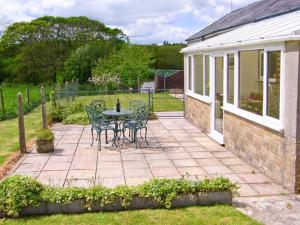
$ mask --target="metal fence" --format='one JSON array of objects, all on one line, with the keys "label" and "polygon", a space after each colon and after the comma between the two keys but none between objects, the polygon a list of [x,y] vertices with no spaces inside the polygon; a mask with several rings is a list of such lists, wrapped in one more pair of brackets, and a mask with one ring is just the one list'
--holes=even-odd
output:
[{"label": "metal fence", "polygon": [[144,89],[114,90],[103,90],[79,91],[78,89],[74,89],[77,91],[56,91],[56,98],[58,102],[74,102],[79,103],[84,105],[88,104],[92,101],[98,99],[103,99],[106,103],[107,108],[114,108],[118,98],[122,108],[127,108],[130,100],[143,100],[148,106],[151,112],[155,114],[160,117],[180,117],[184,116],[184,98],[183,91],[178,89],[168,90],[162,90]]},{"label": "metal fence", "polygon": [[[4,92],[2,88],[0,86],[0,121],[10,119],[17,117],[18,113],[17,104],[17,94],[16,97],[12,99],[10,98],[4,98],[5,93]],[[30,112],[34,109],[39,106],[41,102],[40,97],[39,95],[35,95],[33,96],[30,90],[30,88],[26,88],[23,98],[24,99],[23,106],[23,113],[26,114]]]}]

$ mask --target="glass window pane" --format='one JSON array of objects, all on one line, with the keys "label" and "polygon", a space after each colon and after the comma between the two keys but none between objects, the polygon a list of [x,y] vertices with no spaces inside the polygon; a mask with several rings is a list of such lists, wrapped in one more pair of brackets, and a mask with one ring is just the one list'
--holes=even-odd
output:
[{"label": "glass window pane", "polygon": [[210,77],[210,59],[208,55],[206,55],[205,58],[205,94],[206,96],[210,96],[210,80],[208,79],[210,79],[209,75]]},{"label": "glass window pane", "polygon": [[239,81],[240,79],[239,86],[240,84],[239,91],[239,102],[240,108],[259,115],[262,115],[263,103],[263,81],[260,77],[264,75],[260,72],[263,65],[263,54],[263,50],[252,50],[248,51],[242,51],[239,53],[240,57],[239,64]]},{"label": "glass window pane", "polygon": [[273,117],[277,119],[279,119],[280,104],[280,63],[281,59],[280,58],[281,52],[279,51],[270,51],[272,52],[268,52],[267,57],[268,55],[267,66],[267,79],[268,83],[267,88],[267,115]]},{"label": "glass window pane", "polygon": [[203,55],[195,55],[194,58],[194,88],[195,93],[202,95],[203,95]]},{"label": "glass window pane", "polygon": [[234,104],[234,54],[228,54],[227,57],[227,102],[233,104]]},{"label": "glass window pane", "polygon": [[193,58],[189,57],[188,58],[188,90],[192,90],[192,61],[191,59]]}]

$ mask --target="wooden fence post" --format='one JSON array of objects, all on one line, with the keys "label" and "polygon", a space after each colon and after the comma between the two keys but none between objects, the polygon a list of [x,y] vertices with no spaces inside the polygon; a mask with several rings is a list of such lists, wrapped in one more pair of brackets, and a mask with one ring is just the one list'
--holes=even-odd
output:
[{"label": "wooden fence post", "polygon": [[46,111],[45,96],[45,91],[43,85],[41,88],[40,94],[41,92],[41,97],[42,113],[42,123],[43,129],[47,129],[47,122]]},{"label": "wooden fence post", "polygon": [[5,116],[5,111],[4,102],[3,91],[1,87],[0,88],[0,97],[1,105],[3,116],[4,118]]},{"label": "wooden fence post", "polygon": [[24,116],[23,111],[23,107],[22,94],[19,92],[17,97],[18,101],[18,115],[19,133],[19,141],[20,149],[21,153],[25,153],[26,151],[26,146],[25,133]]}]

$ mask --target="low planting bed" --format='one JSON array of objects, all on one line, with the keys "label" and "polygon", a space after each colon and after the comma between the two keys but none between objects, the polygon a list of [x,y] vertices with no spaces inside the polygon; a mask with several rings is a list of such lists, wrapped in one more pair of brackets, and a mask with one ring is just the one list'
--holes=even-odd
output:
[{"label": "low planting bed", "polygon": [[57,188],[43,185],[34,179],[26,176],[11,176],[0,183],[0,217],[11,217],[63,213],[77,213],[107,211],[117,211],[135,209],[158,208],[172,208],[199,205],[228,204],[232,204],[232,194],[236,192],[237,186],[225,178],[206,179],[201,181],[190,181],[186,179],[154,179],[141,185],[135,186],[120,186],[113,188],[107,188],[102,186],[98,186],[91,188]]}]

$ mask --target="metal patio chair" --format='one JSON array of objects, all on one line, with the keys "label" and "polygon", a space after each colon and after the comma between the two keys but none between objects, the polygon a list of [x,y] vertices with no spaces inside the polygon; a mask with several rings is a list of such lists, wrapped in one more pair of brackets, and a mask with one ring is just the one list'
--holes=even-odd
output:
[{"label": "metal patio chair", "polygon": [[106,131],[105,132],[106,143],[108,143],[107,138],[107,131],[110,130],[114,131],[114,125],[113,121],[109,120],[105,117],[103,115],[99,114],[99,108],[96,107],[98,106],[92,105],[88,105],[90,106],[86,106],[86,110],[91,126],[92,141],[91,146],[93,145],[94,141],[94,129],[97,133],[97,137],[99,150],[101,150],[101,135],[102,131]]},{"label": "metal patio chair", "polygon": [[140,135],[143,140],[142,132],[141,134],[142,129],[145,129],[145,134],[144,138],[147,145],[149,145],[148,141],[147,140],[147,125],[149,117],[149,109],[146,105],[144,101],[138,100],[134,100],[130,102],[129,103],[129,110],[133,111],[132,117],[124,121],[123,126],[123,143],[124,143],[126,136],[125,138],[125,133],[126,129],[129,129],[129,134],[132,133],[132,142],[136,142],[135,143],[137,149],[137,132],[140,131]]}]

